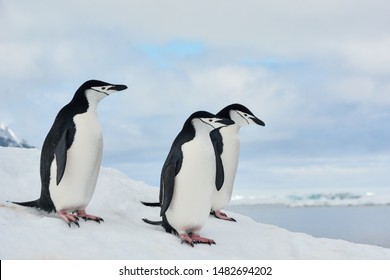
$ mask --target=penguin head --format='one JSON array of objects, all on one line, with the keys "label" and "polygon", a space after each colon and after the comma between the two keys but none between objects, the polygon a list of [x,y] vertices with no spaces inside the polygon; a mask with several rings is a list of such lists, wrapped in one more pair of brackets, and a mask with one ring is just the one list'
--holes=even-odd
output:
[{"label": "penguin head", "polygon": [[240,127],[250,124],[256,124],[261,126],[265,126],[265,123],[261,120],[256,117],[248,108],[240,104],[235,103],[237,104],[232,104],[226,107],[220,111],[217,115],[222,117],[231,119],[232,120]]},{"label": "penguin head", "polygon": [[122,85],[112,84],[105,82],[97,80],[90,80],[82,84],[76,92],[75,97],[80,95],[84,95],[90,104],[91,103],[97,103],[105,97],[110,95],[110,94],[115,92],[120,91],[127,89],[127,85]]},{"label": "penguin head", "polygon": [[206,130],[211,132],[212,131],[219,128],[234,124],[232,120],[220,117],[205,111],[197,111],[190,116],[188,120],[190,120],[195,130]]}]

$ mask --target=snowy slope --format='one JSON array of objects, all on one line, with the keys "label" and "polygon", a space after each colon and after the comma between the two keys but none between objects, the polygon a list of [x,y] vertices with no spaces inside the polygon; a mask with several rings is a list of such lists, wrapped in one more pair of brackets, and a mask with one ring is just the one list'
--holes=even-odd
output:
[{"label": "snowy slope", "polygon": [[0,123],[0,146],[3,147],[10,147],[29,148],[34,148],[34,147],[30,145],[24,140],[19,139],[16,135],[11,129],[1,122]]},{"label": "snowy slope", "polygon": [[224,222],[211,217],[202,231],[202,235],[214,239],[217,244],[212,246],[200,244],[192,248],[185,244],[181,244],[178,238],[173,235],[165,233],[164,229],[143,223],[140,218],[158,219],[158,209],[146,207],[139,203],[140,200],[154,201],[158,196],[158,189],[133,180],[116,170],[103,168],[100,175],[96,192],[88,209],[89,213],[99,215],[106,220],[102,224],[80,221],[80,228],[74,227],[70,228],[61,220],[54,215],[47,215],[41,212],[11,204],[6,201],[23,201],[36,199],[40,191],[39,174],[39,151],[35,149],[30,150],[0,147],[0,259],[205,259],[390,259],[390,249],[366,245],[355,244],[345,241],[315,238],[305,234],[289,232],[275,226],[257,223],[247,217],[236,214],[237,223]]}]

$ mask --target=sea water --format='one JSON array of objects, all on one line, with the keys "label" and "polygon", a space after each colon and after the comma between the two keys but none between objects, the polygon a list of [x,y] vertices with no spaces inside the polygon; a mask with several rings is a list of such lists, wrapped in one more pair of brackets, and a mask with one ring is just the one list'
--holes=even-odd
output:
[{"label": "sea water", "polygon": [[292,193],[287,191],[277,192],[262,192],[261,194],[249,195],[249,191],[244,195],[234,195],[231,204],[226,210],[246,215],[258,222],[275,225],[286,229],[293,232],[302,232],[316,237],[325,238],[340,239],[357,243],[367,244],[390,248],[390,195],[388,190],[382,189],[373,191],[356,190],[352,191],[314,192],[304,192],[306,191]]},{"label": "sea water", "polygon": [[227,210],[249,216],[257,222],[275,225],[286,229],[293,232],[302,232],[317,237],[340,239],[353,242],[380,246],[390,248],[390,206],[321,206],[299,207],[290,207],[282,205],[232,205],[227,208]]}]

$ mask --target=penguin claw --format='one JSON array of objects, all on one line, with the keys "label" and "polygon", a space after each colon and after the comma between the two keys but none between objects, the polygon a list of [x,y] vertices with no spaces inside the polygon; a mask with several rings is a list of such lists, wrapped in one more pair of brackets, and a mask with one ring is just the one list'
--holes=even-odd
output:
[{"label": "penguin claw", "polygon": [[92,215],[87,214],[85,211],[86,210],[76,210],[77,216],[82,218],[83,219],[85,220],[83,221],[91,220],[96,222],[100,224],[101,221],[104,222],[104,219],[100,217]]},{"label": "penguin claw", "polygon": [[182,239],[181,244],[185,243],[191,246],[192,247],[194,247],[194,242],[191,242],[183,240]]},{"label": "penguin claw", "polygon": [[90,219],[88,220],[92,220],[100,224],[100,222],[104,222],[104,219],[99,217],[94,218],[96,219]]},{"label": "penguin claw", "polygon": [[104,222],[104,221],[103,219],[99,217],[94,217],[96,218],[92,217],[81,217],[85,220],[83,221],[87,221],[89,220],[94,221],[100,224],[100,222]]},{"label": "penguin claw", "polygon": [[70,228],[72,223],[73,223],[79,227],[80,227],[79,223],[78,222],[79,219],[78,218],[76,215],[67,213],[64,211],[59,211],[58,214],[58,216],[64,220],[68,225]]},{"label": "penguin claw", "polygon": [[103,219],[99,217],[96,218],[98,219],[93,220],[100,224],[100,222],[104,222],[104,219]]},{"label": "penguin claw", "polygon": [[195,240],[192,240],[191,236],[186,234],[180,234],[179,236],[181,240],[181,244],[186,243],[192,247],[194,247],[195,242],[193,241]]},{"label": "penguin claw", "polygon": [[200,235],[195,234],[191,236],[192,240],[198,244],[198,243],[209,244],[211,246],[212,244],[216,244],[214,240],[199,236]]},{"label": "penguin claw", "polygon": [[227,221],[238,222],[233,218],[229,217],[224,213],[220,211],[213,211],[210,213],[216,217],[216,218]]},{"label": "penguin claw", "polygon": [[[78,226],[79,229],[80,227],[79,223],[75,222],[73,222],[74,224]],[[69,222],[68,225],[70,229],[71,227],[72,222]]]}]

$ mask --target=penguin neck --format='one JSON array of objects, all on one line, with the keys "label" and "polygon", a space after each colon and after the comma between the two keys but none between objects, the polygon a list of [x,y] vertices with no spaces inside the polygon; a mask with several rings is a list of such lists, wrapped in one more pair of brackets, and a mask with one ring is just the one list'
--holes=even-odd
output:
[{"label": "penguin neck", "polygon": [[98,93],[94,92],[96,91],[87,90],[85,93],[85,97],[87,101],[88,105],[88,111],[95,112],[95,115],[97,111],[97,107],[99,103],[106,95]]},{"label": "penguin neck", "polygon": [[224,127],[223,126],[220,130],[220,133],[224,136],[222,137],[233,138],[238,138],[240,127],[239,125],[235,124]]},{"label": "penguin neck", "polygon": [[88,108],[86,112],[89,113],[96,115],[97,115],[97,108],[99,101],[93,100],[92,101],[88,100],[87,103],[88,101]]},{"label": "penguin neck", "polygon": [[236,133],[239,133],[239,131],[242,126],[236,123],[235,124],[227,126],[228,127],[224,127],[221,129],[230,129],[228,130],[232,131]]},{"label": "penguin neck", "polygon": [[210,136],[211,131],[204,129],[199,129],[195,130],[195,137],[198,138],[209,138]]}]

